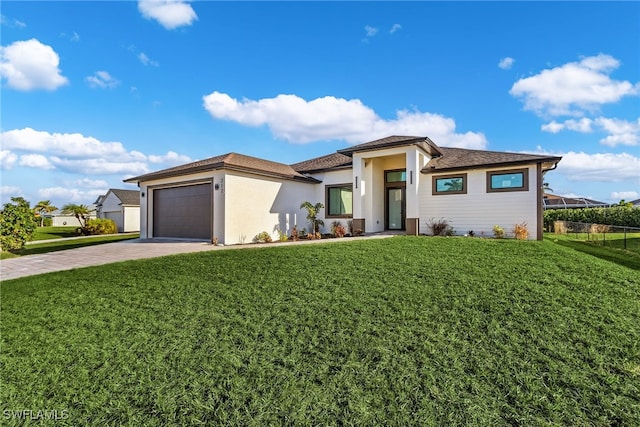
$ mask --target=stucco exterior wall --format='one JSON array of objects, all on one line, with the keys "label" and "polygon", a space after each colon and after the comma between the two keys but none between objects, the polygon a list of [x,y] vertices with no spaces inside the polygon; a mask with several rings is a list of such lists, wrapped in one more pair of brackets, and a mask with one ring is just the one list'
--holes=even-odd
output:
[{"label": "stucco exterior wall", "polygon": [[463,235],[473,230],[476,236],[493,236],[493,228],[495,224],[504,228],[507,237],[513,237],[513,225],[527,222],[530,239],[535,239],[537,223],[536,166],[532,165],[527,167],[529,179],[529,191],[516,191],[496,193],[487,192],[486,172],[493,170],[522,169],[522,167],[462,171],[467,173],[467,194],[454,194],[432,195],[432,174],[421,174],[420,199],[420,229],[422,233],[430,234],[429,223],[431,219],[437,220],[445,218],[454,229],[456,234]]},{"label": "stucco exterior wall", "polygon": [[314,185],[303,183],[235,172],[227,171],[224,179],[225,219],[224,244],[251,243],[255,236],[264,231],[268,232],[275,242],[279,237],[278,230],[285,232],[289,235],[294,225],[303,226],[306,222],[306,212],[298,208],[304,200],[313,200],[314,194]]},{"label": "stucco exterior wall", "polygon": [[124,215],[124,222],[122,232],[136,232],[140,230],[140,206],[123,206]]},{"label": "stucco exterior wall", "polygon": [[[346,184],[350,184],[355,195],[354,181],[352,169],[342,169],[344,170],[330,171],[313,175],[313,177],[321,181],[321,184],[312,185],[314,189],[312,199],[307,200],[313,204],[320,202],[325,206],[325,208],[321,210],[319,218],[323,220],[325,226],[320,228],[322,233],[331,233],[331,224],[335,221],[340,222],[344,227],[348,229],[348,222],[351,218],[326,218],[326,187],[330,185]],[[298,229],[305,228],[309,231],[311,226],[306,220],[306,211],[304,211],[301,222],[298,222]]]}]

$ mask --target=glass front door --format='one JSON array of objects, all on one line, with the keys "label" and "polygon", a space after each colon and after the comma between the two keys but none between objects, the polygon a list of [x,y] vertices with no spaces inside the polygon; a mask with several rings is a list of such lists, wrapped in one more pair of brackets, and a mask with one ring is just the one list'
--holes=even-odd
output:
[{"label": "glass front door", "polygon": [[405,230],[405,188],[387,188],[387,229],[392,230]]}]

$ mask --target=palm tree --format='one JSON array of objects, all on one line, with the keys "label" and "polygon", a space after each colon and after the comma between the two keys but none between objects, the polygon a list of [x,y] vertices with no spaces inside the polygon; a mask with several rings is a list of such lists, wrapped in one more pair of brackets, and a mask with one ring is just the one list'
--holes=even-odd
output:
[{"label": "palm tree", "polygon": [[50,200],[44,200],[39,202],[38,202],[36,206],[33,208],[34,212],[35,212],[39,213],[41,221],[40,227],[44,227],[44,215],[52,212],[58,209],[58,208],[52,205],[51,204]]},{"label": "palm tree", "polygon": [[324,208],[323,204],[319,202],[314,205],[307,201],[305,201],[300,205],[300,209],[307,209],[307,220],[311,223],[312,227],[312,234],[315,235],[319,230],[319,226],[324,226],[323,220],[317,218],[319,213],[320,209]]},{"label": "palm tree", "polygon": [[61,212],[66,215],[71,215],[75,216],[78,220],[83,229],[86,225],[87,218],[91,211],[87,205],[81,204],[80,205],[74,204],[67,204],[63,206],[63,207]]}]

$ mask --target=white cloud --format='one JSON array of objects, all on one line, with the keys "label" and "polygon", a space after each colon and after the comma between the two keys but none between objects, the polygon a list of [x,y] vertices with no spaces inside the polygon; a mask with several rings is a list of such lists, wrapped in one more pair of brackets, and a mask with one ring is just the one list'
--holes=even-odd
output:
[{"label": "white cloud", "polygon": [[164,164],[169,167],[179,165],[185,163],[192,162],[191,158],[185,155],[181,155],[173,151],[169,151],[164,155],[160,156],[156,155],[149,155],[148,158],[149,162],[154,163],[160,163]]},{"label": "white cloud", "polygon": [[81,173],[90,175],[109,174],[123,174],[134,175],[149,172],[148,163],[154,163],[166,167],[190,161],[189,157],[170,151],[164,155],[147,155],[135,150],[127,151],[120,142],[104,142],[92,137],[88,137],[78,133],[71,134],[51,133],[26,128],[7,131],[0,134],[0,144],[2,148],[2,161],[11,167],[17,160],[9,150],[36,154],[31,156],[25,155],[21,157],[29,159],[22,165],[33,167],[41,167],[45,164],[43,158],[52,166],[73,173]]},{"label": "white cloud", "polygon": [[560,116],[564,115],[581,116],[587,111],[596,111],[600,105],[617,102],[624,96],[637,95],[640,91],[640,83],[612,80],[609,75],[621,65],[618,60],[608,55],[600,54],[596,56],[582,58],[581,62],[571,62],[555,68],[544,70],[536,75],[518,80],[512,87],[510,91],[510,95],[523,99],[525,110],[531,110],[542,116]]},{"label": "white cloud", "polygon": [[396,23],[395,25],[394,23],[390,30],[390,34],[393,34],[401,29],[402,29],[402,25]]},{"label": "white cloud", "polygon": [[156,66],[154,67],[160,66],[158,62],[149,58],[145,53],[141,52],[137,55],[137,57],[143,65],[148,66]]},{"label": "white cloud", "polygon": [[640,193],[636,191],[621,191],[617,192],[612,192],[610,196],[610,199],[616,200],[620,200],[631,201],[640,198]]},{"label": "white cloud", "polygon": [[404,110],[398,111],[395,119],[389,120],[382,119],[370,108],[357,99],[348,100],[329,96],[307,101],[295,95],[279,95],[274,98],[267,98],[256,101],[245,99],[239,101],[223,93],[214,92],[203,97],[204,107],[214,118],[236,122],[240,124],[254,127],[266,125],[275,137],[294,143],[305,143],[324,140],[342,140],[352,143],[360,143],[391,135],[407,135],[428,136],[438,144],[445,146],[482,149],[486,147],[486,137],[481,133],[468,132],[463,134],[455,132],[455,120],[438,114]]},{"label": "white cloud", "polygon": [[77,203],[79,202],[86,203],[86,198],[83,192],[79,190],[74,188],[62,187],[52,187],[48,188],[43,188],[38,190],[38,195],[40,199],[47,200],[55,200],[53,199],[65,200],[72,203]]},{"label": "white cloud", "polygon": [[156,20],[165,28],[169,30],[184,26],[190,25],[198,18],[193,8],[189,5],[187,1],[179,0],[140,0],[138,3],[138,8],[142,15],[147,19],[152,19]]},{"label": "white cloud", "polygon": [[20,187],[14,186],[1,186],[0,189],[0,195],[3,199],[6,198],[18,196],[22,194],[22,190]]},{"label": "white cloud", "polygon": [[79,187],[87,188],[102,189],[106,188],[110,185],[104,180],[94,180],[87,178],[84,178],[73,181],[71,185]]},{"label": "white cloud", "polygon": [[378,33],[379,29],[368,25],[365,26],[366,37],[372,37],[374,36]]},{"label": "white cloud", "polygon": [[1,60],[0,65],[0,75],[6,79],[9,87],[19,90],[28,91],[38,89],[53,90],[69,83],[68,79],[60,74],[59,63],[59,57],[52,47],[41,43],[36,38],[25,41],[17,41],[6,47],[0,47]]},{"label": "white cloud", "polygon": [[505,57],[500,60],[498,64],[498,67],[502,69],[511,69],[515,61],[516,60],[510,57]]},{"label": "white cloud", "polygon": [[622,153],[618,154],[610,153],[605,153],[589,154],[582,152],[572,152],[560,154],[563,158],[558,165],[557,172],[565,176],[569,181],[587,181],[610,182],[632,181],[636,185],[640,185],[640,158],[628,153]]},{"label": "white cloud", "polygon": [[107,88],[112,89],[118,86],[120,82],[105,71],[97,71],[91,76],[87,76],[85,79],[90,86],[94,88]]},{"label": "white cloud", "polygon": [[23,166],[30,167],[38,169],[47,170],[53,169],[55,168],[44,155],[38,154],[29,154],[20,156],[19,166]]},{"label": "white cloud", "polygon": [[0,169],[5,170],[9,170],[13,168],[19,157],[14,153],[8,150],[0,150]]},{"label": "white cloud", "polygon": [[22,29],[26,27],[25,23],[16,19],[10,19],[5,16],[0,14],[0,24],[4,25],[10,28],[17,28]]},{"label": "white cloud", "polygon": [[584,118],[578,120],[570,119],[560,122],[553,121],[542,126],[541,129],[546,132],[557,133],[563,130],[570,130],[582,133],[590,133],[596,131],[601,131],[609,134],[599,141],[604,145],[614,147],[618,145],[624,145],[633,146],[640,145],[640,118],[634,122],[613,118],[599,117],[594,119]]}]

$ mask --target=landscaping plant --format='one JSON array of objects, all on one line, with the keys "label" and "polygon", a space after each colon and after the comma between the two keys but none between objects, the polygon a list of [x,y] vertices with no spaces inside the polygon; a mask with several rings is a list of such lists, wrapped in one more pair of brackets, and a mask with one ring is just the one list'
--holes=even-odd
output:
[{"label": "landscaping plant", "polygon": [[0,252],[11,251],[15,251],[24,248],[26,242],[32,240],[35,234],[37,226],[37,220],[30,206],[28,201],[21,197],[11,197],[12,202],[6,203],[0,213]]}]

